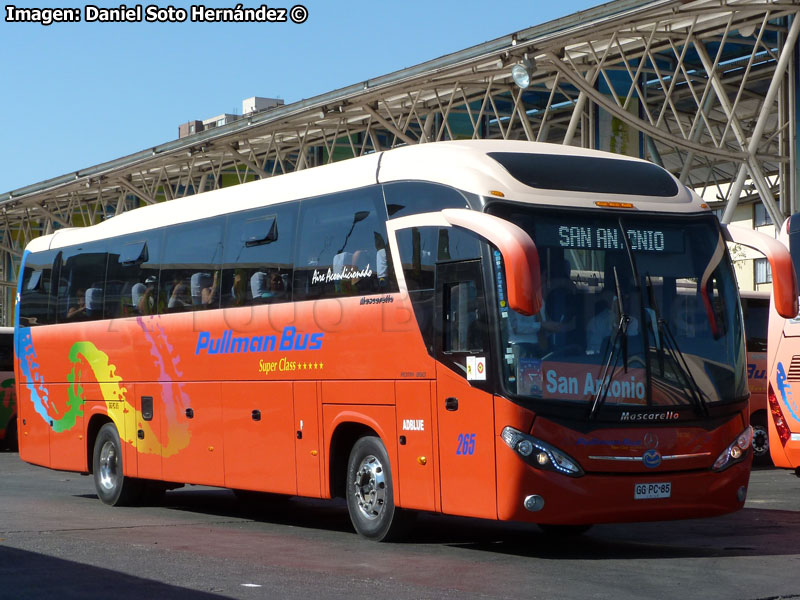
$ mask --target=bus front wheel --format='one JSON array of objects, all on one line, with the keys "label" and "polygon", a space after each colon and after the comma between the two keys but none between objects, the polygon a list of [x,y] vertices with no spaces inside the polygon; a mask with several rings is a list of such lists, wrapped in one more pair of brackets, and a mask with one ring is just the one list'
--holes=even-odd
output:
[{"label": "bus front wheel", "polygon": [[769,447],[769,436],[766,418],[766,414],[762,412],[758,412],[752,416],[751,421],[753,429],[753,442],[754,460],[755,464],[766,465],[771,463],[771,459]]},{"label": "bus front wheel", "polygon": [[359,439],[352,448],[348,462],[346,496],[350,519],[357,533],[366,538],[376,541],[389,541],[398,537],[401,529],[399,510],[395,506],[393,498],[393,484],[389,459],[384,444],[378,437],[368,436]]},{"label": "bus front wheel", "polygon": [[116,427],[113,423],[106,423],[99,431],[95,442],[93,454],[93,474],[97,495],[103,503],[114,506],[130,505],[138,501],[141,497],[143,489],[142,481],[123,476],[123,467],[122,447]]}]

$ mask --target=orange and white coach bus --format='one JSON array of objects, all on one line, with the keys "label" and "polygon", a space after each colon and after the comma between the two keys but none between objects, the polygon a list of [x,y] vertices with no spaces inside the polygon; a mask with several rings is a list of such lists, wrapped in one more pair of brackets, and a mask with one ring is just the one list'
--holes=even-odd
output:
[{"label": "orange and white coach bus", "polygon": [[[594,523],[675,519],[723,514],[743,507],[752,457],[743,326],[736,284],[721,227],[711,212],[669,173],[647,162],[580,149],[524,142],[467,141],[410,146],[130,211],[92,227],[61,230],[28,243],[18,293],[16,344],[21,458],[54,469],[93,473],[99,499],[108,504],[136,503],[148,494],[187,483],[319,498],[345,497],[355,530],[369,539],[389,539],[400,533],[405,509],[530,522],[563,531],[579,531]],[[786,315],[797,309],[794,287],[779,297]],[[773,269],[791,271],[789,260],[774,260]]]},{"label": "orange and white coach bus", "polygon": [[[800,379],[800,314],[781,316],[775,307],[774,297],[770,307],[768,331],[767,358],[768,384],[767,396],[769,407],[769,445],[771,458],[776,467],[795,469],[800,476],[800,388],[797,383]],[[779,231],[779,239],[784,246],[789,249],[796,274],[800,266],[800,214],[794,214],[786,221]],[[783,282],[773,271],[772,277],[773,288]]]}]

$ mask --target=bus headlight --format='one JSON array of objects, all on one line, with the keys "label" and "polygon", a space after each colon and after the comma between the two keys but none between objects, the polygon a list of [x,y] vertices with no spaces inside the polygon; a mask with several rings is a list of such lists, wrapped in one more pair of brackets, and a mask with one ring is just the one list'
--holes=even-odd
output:
[{"label": "bus headlight", "polygon": [[553,471],[574,477],[579,477],[585,474],[576,461],[560,450],[549,444],[532,436],[523,433],[511,427],[507,426],[502,430],[501,437],[506,444],[513,450],[528,464],[536,468]]},{"label": "bus headlight", "polygon": [[739,462],[746,456],[747,450],[751,447],[753,438],[753,429],[749,425],[719,456],[716,460],[712,468],[714,471],[721,471]]}]

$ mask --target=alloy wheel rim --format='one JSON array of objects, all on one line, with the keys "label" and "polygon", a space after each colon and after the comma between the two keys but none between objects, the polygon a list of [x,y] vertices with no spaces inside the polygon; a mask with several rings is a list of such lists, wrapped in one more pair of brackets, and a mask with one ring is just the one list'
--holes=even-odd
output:
[{"label": "alloy wheel rim", "polygon": [[104,490],[110,490],[115,487],[117,478],[117,452],[112,442],[106,442],[103,446],[100,453],[99,466],[100,483]]},{"label": "alloy wheel rim", "polygon": [[376,456],[370,455],[362,460],[356,472],[353,484],[355,492],[355,498],[360,512],[367,520],[375,520],[381,515],[385,507],[386,499],[386,485],[384,468]]},{"label": "alloy wheel rim", "polygon": [[760,427],[754,428],[753,447],[755,454],[759,456],[766,454],[769,448],[769,440],[767,431]]}]

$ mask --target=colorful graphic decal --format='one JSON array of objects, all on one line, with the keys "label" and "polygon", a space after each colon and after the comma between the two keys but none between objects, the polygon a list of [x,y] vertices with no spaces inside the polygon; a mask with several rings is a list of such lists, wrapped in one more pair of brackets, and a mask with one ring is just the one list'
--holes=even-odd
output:
[{"label": "colorful graphic decal", "polygon": [[[166,427],[166,443],[161,443],[161,437],[128,400],[122,377],[116,373],[116,366],[110,363],[108,355],[89,341],[78,341],[71,346],[68,357],[72,367],[66,378],[68,382],[66,410],[63,415],[50,400],[47,384],[39,371],[40,367],[29,328],[20,329],[18,353],[22,374],[35,411],[58,433],[72,429],[83,414],[84,388],[84,364],[89,367],[99,387],[109,416],[116,425],[122,441],[136,446],[139,452],[167,457],[172,456],[188,446],[191,436],[187,422],[178,423],[178,415],[183,413],[190,403],[179,381],[182,374],[179,368],[180,359],[173,355],[173,349],[157,317],[149,317],[147,323],[141,318],[136,320],[149,345],[154,367],[158,368],[158,378],[162,391],[164,423]],[[138,429],[144,430],[144,440],[137,440]]]},{"label": "colorful graphic decal", "polygon": [[[68,411],[61,416],[58,409],[50,403],[48,389],[45,384],[44,378],[39,372],[40,367],[31,336],[29,328],[20,329],[20,342],[17,351],[20,362],[21,371],[35,411],[56,432],[66,431],[75,426],[78,417],[82,415],[82,404],[79,397],[77,401],[73,401],[74,376],[70,382],[69,399],[67,403]],[[70,375],[74,374],[74,368]]]},{"label": "colorful graphic decal", "polygon": [[792,416],[796,421],[800,421],[800,416],[798,416],[800,410],[793,398],[791,387],[788,383],[786,373],[783,365],[780,361],[777,366],[777,386],[781,395],[784,404],[787,408]]},{"label": "colorful graphic decal", "polygon": [[[190,407],[190,400],[185,391],[182,383],[176,383],[183,378],[183,373],[180,369],[180,357],[174,355],[174,348],[160,323],[160,316],[149,316],[145,324],[145,319],[141,317],[137,318],[137,322],[144,333],[146,339],[150,345],[150,353],[158,370],[157,380],[161,383],[167,443],[165,445],[155,442],[163,458],[176,454],[189,445],[191,434],[188,423],[178,421],[178,415],[185,415],[185,409]],[[140,411],[135,417],[140,426],[143,422]],[[157,440],[158,436],[148,436],[145,430],[145,439],[151,437]]]}]

